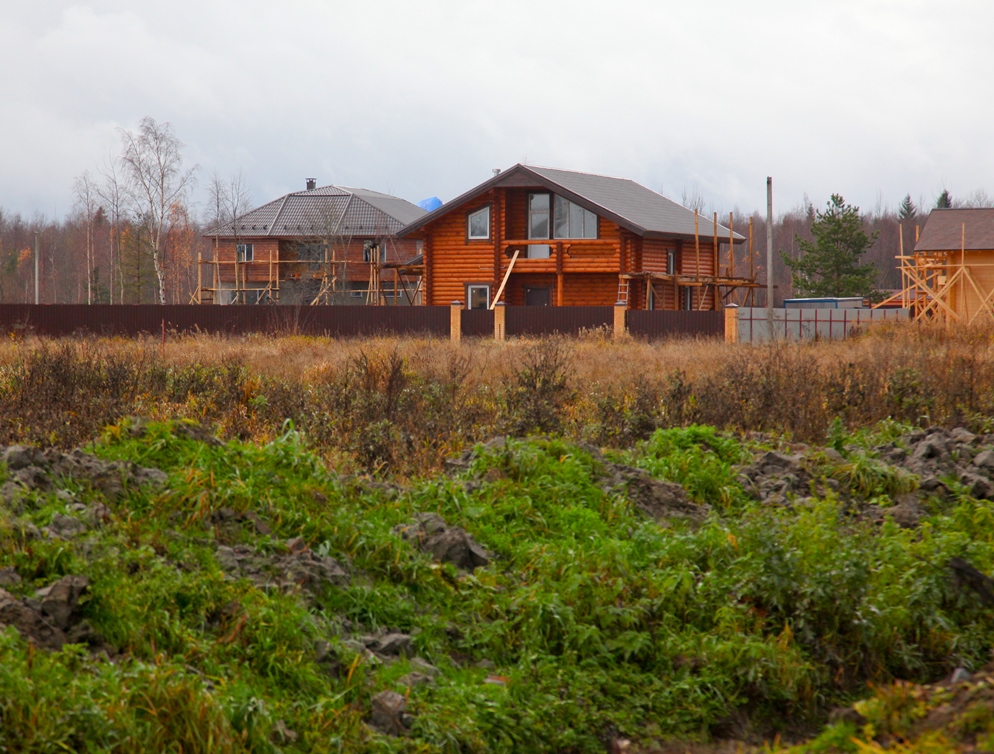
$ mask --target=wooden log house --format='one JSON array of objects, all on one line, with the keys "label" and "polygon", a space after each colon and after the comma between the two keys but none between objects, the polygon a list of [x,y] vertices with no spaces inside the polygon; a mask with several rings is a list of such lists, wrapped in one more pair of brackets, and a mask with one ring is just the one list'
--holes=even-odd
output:
[{"label": "wooden log house", "polygon": [[631,308],[711,310],[721,308],[726,291],[756,286],[754,277],[735,277],[733,262],[723,269],[720,262],[730,246],[747,240],[741,235],[632,181],[598,175],[517,164],[406,226],[398,234],[399,238],[423,241],[425,304],[439,306],[462,300],[467,308],[492,308],[500,300],[509,305],[612,305],[621,300]]},{"label": "wooden log house", "polygon": [[905,254],[903,234],[898,258],[903,282],[901,291],[876,305],[880,308],[898,304],[912,309],[916,317],[933,317],[964,326],[980,319],[994,319],[994,208],[944,208],[931,210],[919,237],[916,226],[916,242],[912,254]]},{"label": "wooden log house", "polygon": [[210,230],[206,237],[211,241],[212,258],[201,262],[200,281],[197,303],[234,304],[276,303],[299,304],[422,304],[420,290],[422,267],[419,240],[396,238],[398,229],[427,213],[422,208],[398,197],[364,189],[335,186],[317,187],[314,179],[308,179],[306,190],[290,193]]}]

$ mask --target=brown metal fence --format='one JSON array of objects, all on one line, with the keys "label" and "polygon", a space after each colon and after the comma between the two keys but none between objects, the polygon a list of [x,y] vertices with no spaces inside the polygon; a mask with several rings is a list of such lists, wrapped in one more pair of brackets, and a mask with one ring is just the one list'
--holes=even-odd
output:
[{"label": "brown metal fence", "polygon": [[384,334],[449,336],[450,307],[257,306],[247,305],[213,306],[189,305],[36,305],[0,304],[0,334],[18,333],[51,336],[64,336],[82,333],[132,336],[144,333],[158,334],[164,326],[171,331],[238,335],[252,333],[324,335],[336,337],[357,337]]},{"label": "brown metal fence", "polygon": [[465,309],[461,311],[461,335],[464,337],[488,337],[492,338],[494,335],[494,311],[485,309]]},{"label": "brown metal fence", "polygon": [[651,339],[658,339],[672,337],[724,337],[724,311],[662,311],[628,310],[627,315],[627,329],[632,336]]},{"label": "brown metal fence", "polygon": [[561,307],[541,306],[507,306],[505,323],[507,336],[526,335],[537,336],[558,334],[565,335],[578,335],[581,331],[604,327],[613,328],[614,306],[565,306]]}]

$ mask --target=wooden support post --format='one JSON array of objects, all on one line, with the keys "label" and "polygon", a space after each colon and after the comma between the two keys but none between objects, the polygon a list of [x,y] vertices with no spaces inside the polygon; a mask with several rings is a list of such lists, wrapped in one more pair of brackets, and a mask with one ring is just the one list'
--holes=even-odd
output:
[{"label": "wooden support post", "polygon": [[699,283],[700,277],[700,250],[699,227],[699,214],[697,209],[695,207],[695,262],[696,268],[695,273],[696,279]]},{"label": "wooden support post", "polygon": [[627,313],[627,304],[621,300],[615,303],[614,312],[614,331],[613,336],[615,340],[619,340],[623,338],[627,331],[626,325]]},{"label": "wooden support post", "polygon": [[[196,297],[197,304],[202,304],[202,293],[203,289],[202,276],[202,265],[203,267],[202,251],[198,250],[197,253],[198,263],[197,270],[198,268],[197,299]],[[112,287],[111,289],[111,295],[112,293]]]},{"label": "wooden support post", "polygon": [[[754,225],[754,218],[750,215],[749,224],[749,244],[750,282],[755,283],[755,272],[753,239]],[[754,296],[755,288],[751,287],[749,290],[749,305],[750,307],[754,306]]]},{"label": "wooden support post", "polygon": [[967,304],[967,296],[965,274],[965,223],[961,224],[961,245],[960,268],[959,272],[960,280],[960,289],[962,300],[959,310],[963,313],[965,319],[969,322],[969,312]]},{"label": "wooden support post", "polygon": [[461,314],[463,303],[457,300],[450,303],[450,340],[453,342],[460,342],[461,338]]},{"label": "wooden support post", "polygon": [[219,284],[219,266],[218,241],[216,237],[213,249],[212,270],[213,289],[212,298],[212,304],[218,304]]},{"label": "wooden support post", "polygon": [[[718,215],[716,211],[713,214],[713,264],[712,273],[715,278],[720,277],[719,260],[718,220]],[[712,288],[712,297],[713,295],[712,310],[718,311],[720,307],[719,290],[716,283]]]},{"label": "wooden support post", "polygon": [[724,317],[724,334],[726,343],[738,343],[738,317],[739,307],[734,304],[730,304],[725,308]]},{"label": "wooden support post", "polygon": [[502,301],[497,303],[493,310],[494,314],[494,338],[497,342],[505,340],[506,334],[506,304]]},{"label": "wooden support post", "polygon": [[734,218],[733,213],[729,212],[729,277],[734,278],[735,276],[734,240]]},{"label": "wooden support post", "polygon": [[520,253],[520,249],[516,249],[512,257],[504,277],[495,295],[490,307],[492,309],[494,308],[500,299],[512,271]]}]

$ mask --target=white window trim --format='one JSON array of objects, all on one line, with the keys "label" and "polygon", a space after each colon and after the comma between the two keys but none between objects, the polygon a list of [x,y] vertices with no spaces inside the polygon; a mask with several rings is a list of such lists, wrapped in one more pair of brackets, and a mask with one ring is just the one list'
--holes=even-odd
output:
[{"label": "white window trim", "polygon": [[246,262],[254,262],[254,243],[243,243],[239,244],[236,244],[236,257],[237,261],[245,263]]},{"label": "white window trim", "polygon": [[[467,214],[467,238],[470,240],[490,240],[491,236],[491,205],[487,205]],[[472,219],[477,216],[485,212],[486,220],[486,235],[473,235],[472,230]]]},{"label": "white window trim", "polygon": [[483,308],[488,309],[490,308],[490,302],[491,286],[487,284],[468,284],[466,287],[466,307],[467,309],[471,308],[472,296],[472,291],[475,289],[484,289],[485,293],[486,306]]}]

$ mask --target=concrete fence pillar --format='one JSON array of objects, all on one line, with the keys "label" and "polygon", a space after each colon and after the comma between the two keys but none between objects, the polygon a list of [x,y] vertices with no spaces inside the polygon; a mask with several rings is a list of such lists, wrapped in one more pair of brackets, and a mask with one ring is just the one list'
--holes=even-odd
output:
[{"label": "concrete fence pillar", "polygon": [[613,336],[615,340],[623,338],[627,331],[627,311],[628,307],[626,302],[618,300],[614,306],[614,331]]},{"label": "concrete fence pillar", "polygon": [[738,322],[739,306],[735,304],[728,304],[724,310],[724,334],[726,343],[736,343],[739,341]]},{"label": "concrete fence pillar", "polygon": [[453,342],[460,342],[461,338],[461,314],[463,303],[457,300],[451,303],[450,308],[450,340]]},{"label": "concrete fence pillar", "polygon": [[500,301],[495,305],[493,310],[494,314],[494,338],[497,342],[505,340],[506,334],[506,309],[504,301]]}]

